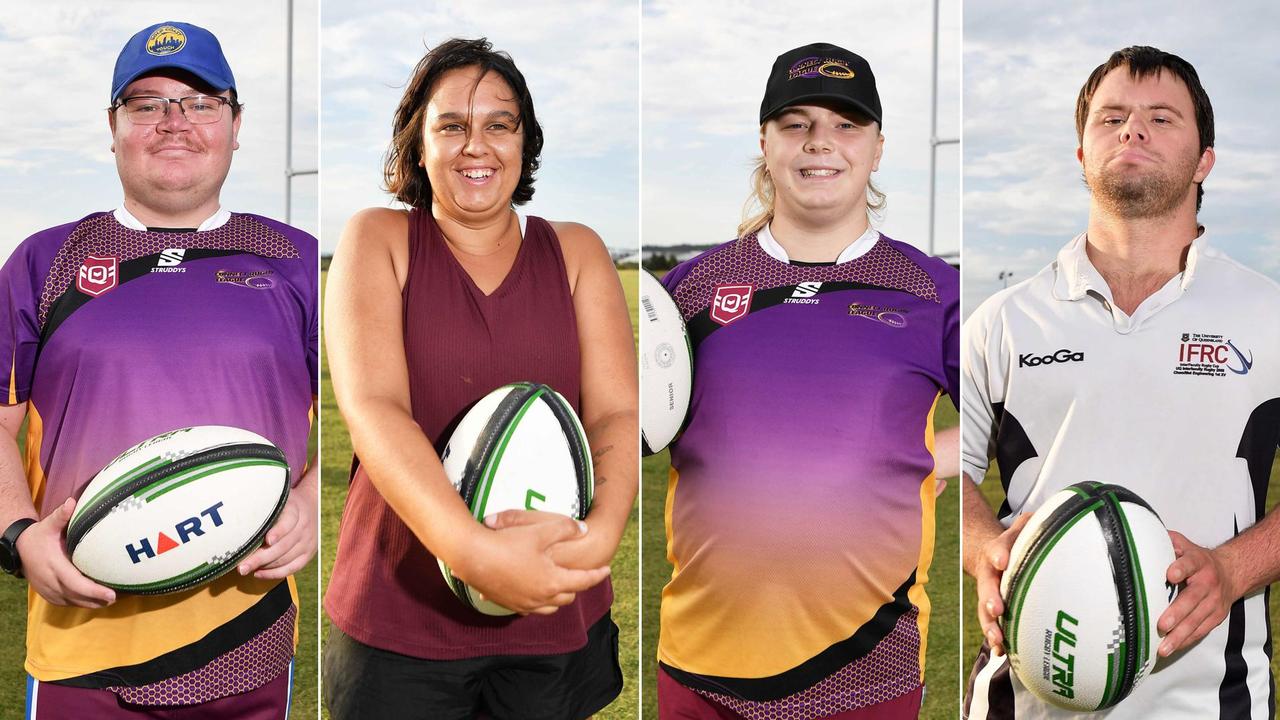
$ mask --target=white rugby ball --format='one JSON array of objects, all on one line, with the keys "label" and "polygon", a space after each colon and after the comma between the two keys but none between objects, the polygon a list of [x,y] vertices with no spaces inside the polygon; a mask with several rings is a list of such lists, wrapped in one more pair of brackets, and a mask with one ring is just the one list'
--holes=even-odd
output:
[{"label": "white rugby ball", "polygon": [[1006,609],[1001,621],[1012,669],[1022,684],[1040,699],[1072,711],[1096,711],[1121,703],[1155,665],[1160,639],[1155,625],[1176,592],[1164,579],[1175,556],[1168,532],[1157,514],[1139,496],[1120,486],[1083,481],[1058,492],[1033,514],[1012,547],[1009,568],[1002,577],[1001,590]]},{"label": "white rugby ball", "polygon": [[210,581],[231,569],[258,546],[285,505],[290,487],[288,463],[282,451],[268,440],[248,430],[224,426],[197,426],[163,433],[131,447],[102,469],[82,491],[67,529],[67,548],[74,566],[91,579],[116,590],[140,594],[158,594],[188,589]]},{"label": "white rugby ball", "polygon": [[[479,400],[460,421],[440,457],[446,473],[477,521],[482,522],[487,516],[516,508],[560,513],[580,520],[589,512],[594,490],[593,465],[585,432],[569,401],[547,385],[523,382],[502,386]],[[453,573],[442,559],[438,562],[447,584],[463,603],[482,613],[497,616],[513,614],[511,610],[487,600]]]},{"label": "white rugby ball", "polygon": [[674,300],[656,277],[647,272],[640,273],[640,325],[641,413],[642,445],[644,455],[656,454],[668,446],[680,432],[688,413],[692,383],[693,358],[691,345],[682,315]]}]

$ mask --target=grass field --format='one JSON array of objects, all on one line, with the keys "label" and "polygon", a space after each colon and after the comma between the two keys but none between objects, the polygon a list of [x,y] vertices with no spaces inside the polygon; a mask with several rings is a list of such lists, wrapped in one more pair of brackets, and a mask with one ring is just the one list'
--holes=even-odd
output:
[{"label": "grass field", "polygon": [[[976,595],[975,584],[972,578],[965,574],[963,585],[962,620],[963,634],[963,666],[966,676],[963,684],[967,684],[967,674],[982,642],[982,636],[976,613]],[[998,471],[993,463],[980,487],[983,495],[992,508],[998,508],[1004,497]],[[1267,496],[1267,511],[1272,512],[1280,501],[1280,458],[1272,466]],[[1270,611],[1270,628],[1280,628],[1280,603],[1273,601]],[[1280,672],[1280,654],[1272,657],[1272,672],[1273,676]]]},{"label": "grass field", "polygon": [[[606,709],[595,716],[604,720],[633,720],[637,717],[639,700],[637,683],[639,636],[638,594],[639,590],[638,513],[633,509],[630,521],[612,565],[612,576],[615,598],[611,613],[620,630],[620,662],[624,671],[625,685],[622,695]],[[336,405],[326,361],[322,366],[322,445],[323,449],[322,482],[322,539],[321,560],[324,582],[328,581],[342,510],[346,499],[351,446],[347,430]],[[638,270],[622,270],[619,275],[626,292],[634,330],[638,303]],[[324,623],[326,635],[330,624],[326,617]],[[327,274],[322,275],[322,287]]]},{"label": "grass field", "polygon": [[[933,605],[926,662],[926,680],[927,692],[921,718],[928,720],[954,720],[958,717],[959,677],[960,668],[958,651],[959,621],[958,585],[959,581],[959,508],[956,481],[952,480],[937,502],[936,548],[927,590]],[[657,718],[656,683],[660,592],[670,577],[671,567],[666,557],[664,505],[667,490],[669,455],[665,452],[643,459],[642,498],[643,635],[642,664],[644,689],[643,718]],[[944,397],[939,403],[936,424],[939,429],[956,426],[958,413]]]}]

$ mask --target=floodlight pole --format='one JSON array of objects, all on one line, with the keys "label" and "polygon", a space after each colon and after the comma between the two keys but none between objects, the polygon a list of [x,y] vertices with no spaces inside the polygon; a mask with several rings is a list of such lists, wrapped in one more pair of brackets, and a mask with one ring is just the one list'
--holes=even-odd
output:
[{"label": "floodlight pole", "polygon": [[937,152],[939,145],[959,143],[959,138],[939,138],[937,134],[938,74],[939,0],[933,0],[932,65],[931,112],[930,151],[930,174],[928,251],[931,256],[935,253],[935,236]]},{"label": "floodlight pole", "polygon": [[292,194],[292,180],[294,176],[303,175],[314,175],[318,173],[318,169],[297,169],[293,168],[292,137],[293,99],[293,29],[294,15],[293,8],[294,4],[293,0],[288,0],[287,5],[286,79],[285,100],[286,113],[285,132],[286,161],[285,166],[285,224],[291,224]]}]

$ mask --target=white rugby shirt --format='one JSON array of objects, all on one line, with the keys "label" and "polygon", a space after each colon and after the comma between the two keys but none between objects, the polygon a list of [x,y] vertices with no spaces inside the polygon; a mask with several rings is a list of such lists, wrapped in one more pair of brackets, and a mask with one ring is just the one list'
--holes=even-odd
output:
[{"label": "white rugby shirt", "polygon": [[[988,298],[965,323],[962,344],[962,470],[979,483],[994,456],[1008,498],[997,513],[1007,527],[1018,513],[1033,511],[1057,491],[1085,479],[1124,485],[1149,502],[1168,526],[1203,547],[1216,547],[1257,522],[1264,512],[1267,485],[1280,434],[1280,285],[1209,247],[1203,234],[1189,249],[1185,270],[1144,301],[1130,317],[1112,304],[1110,289],[1087,257],[1083,233],[1059,252],[1056,261],[1033,277]],[[1186,720],[1217,718],[1268,720],[1273,717],[1274,697],[1265,643],[1269,643],[1265,598],[1269,590],[1238,601],[1225,621],[1196,646],[1161,664],[1117,708],[1088,718]],[[1005,671],[1003,657],[978,669],[968,717],[1065,718],[1073,715],[1041,703]],[[1005,710],[1012,697],[1015,713]]]}]

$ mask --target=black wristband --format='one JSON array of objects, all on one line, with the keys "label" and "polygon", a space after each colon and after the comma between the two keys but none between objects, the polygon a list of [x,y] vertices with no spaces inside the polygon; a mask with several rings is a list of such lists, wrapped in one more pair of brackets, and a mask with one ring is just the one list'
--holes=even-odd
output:
[{"label": "black wristband", "polygon": [[37,521],[32,518],[22,518],[13,522],[0,537],[0,567],[3,571],[16,577],[22,577],[22,566],[16,543],[18,538],[28,527]]}]

